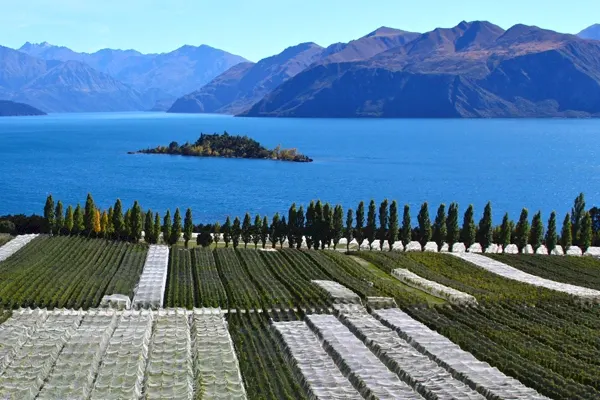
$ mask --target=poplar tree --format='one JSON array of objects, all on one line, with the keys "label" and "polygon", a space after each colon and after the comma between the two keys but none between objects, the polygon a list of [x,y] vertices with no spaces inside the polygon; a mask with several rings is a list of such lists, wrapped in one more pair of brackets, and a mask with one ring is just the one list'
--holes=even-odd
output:
[{"label": "poplar tree", "polygon": [[519,220],[516,226],[516,244],[520,252],[524,249],[528,243],[530,230],[530,227],[528,219],[528,211],[525,207],[521,213]]},{"label": "poplar tree", "polygon": [[122,205],[121,200],[117,199],[114,206],[113,211],[112,225],[113,225],[115,237],[118,239],[122,237],[125,233],[125,226]]},{"label": "poplar tree", "polygon": [[401,240],[405,247],[412,239],[412,231],[410,211],[410,205],[406,204],[403,211],[403,218],[401,236]]},{"label": "poplar tree", "polygon": [[388,237],[387,237],[389,249],[391,251],[394,244],[398,239],[399,225],[398,207],[396,200],[393,200],[390,206],[390,212],[388,232]]},{"label": "poplar tree", "polygon": [[163,219],[162,230],[163,236],[163,240],[165,244],[169,244],[170,242],[171,236],[172,224],[170,210],[167,210],[165,215]]},{"label": "poplar tree", "polygon": [[151,210],[148,210],[145,216],[144,231],[144,238],[145,242],[150,244],[154,243],[154,236],[153,238],[154,231],[153,214]]},{"label": "poplar tree", "polygon": [[324,229],[323,228],[324,223],[323,212],[323,208],[322,204],[319,199],[315,205],[314,219],[313,222],[313,244],[315,249],[319,249],[320,245],[323,240]]},{"label": "poplar tree", "polygon": [[64,228],[65,220],[63,205],[60,199],[57,203],[55,212],[55,216],[54,231],[57,234],[61,234]]},{"label": "poplar tree", "polygon": [[229,247],[229,243],[231,242],[232,234],[232,230],[231,221],[229,216],[227,216],[225,223],[222,228],[223,234],[223,238],[225,245],[226,248]]},{"label": "poplar tree", "polygon": [[330,204],[326,203],[323,209],[323,231],[322,244],[321,248],[325,248],[325,244],[329,248],[333,238],[334,223],[333,222],[334,211]]},{"label": "poplar tree", "polygon": [[261,238],[262,222],[260,215],[256,214],[254,221],[254,224],[252,228],[252,241],[254,244],[256,250],[257,248]]},{"label": "poplar tree", "polygon": [[476,227],[474,221],[474,210],[473,205],[469,205],[469,206],[464,215],[463,224],[461,232],[461,239],[464,244],[467,249],[475,242],[476,238]]},{"label": "poplar tree", "polygon": [[432,228],[428,208],[428,203],[424,202],[422,205],[417,218],[419,225],[419,243],[424,247],[427,242],[431,241],[432,232]]},{"label": "poplar tree", "polygon": [[105,237],[108,238],[113,238],[115,233],[113,222],[113,217],[114,213],[112,207],[109,207],[108,214],[107,216],[108,220],[106,227],[106,233]]},{"label": "poplar tree", "polygon": [[582,220],[581,227],[581,239],[580,237],[581,248],[584,252],[588,250],[592,243],[593,232],[592,229],[592,219],[590,213],[586,212]]},{"label": "poplar tree", "polygon": [[582,226],[586,211],[585,210],[586,205],[584,195],[583,193],[580,193],[578,197],[575,199],[573,208],[571,213],[572,237],[573,243],[578,246],[582,245],[581,239],[582,233]]},{"label": "poplar tree", "polygon": [[439,207],[437,213],[434,223],[432,236],[433,240],[438,246],[438,250],[440,250],[446,240],[447,236],[447,224],[446,217],[445,204],[442,203]]},{"label": "poplar tree", "polygon": [[131,210],[130,221],[130,230],[131,230],[130,234],[132,242],[137,243],[140,241],[143,228],[143,213],[139,204],[138,201],[135,201]]},{"label": "poplar tree", "polygon": [[53,229],[55,225],[55,208],[53,199],[52,195],[48,195],[46,201],[44,209],[44,233],[52,234]]},{"label": "poplar tree", "polygon": [[447,240],[449,247],[451,251],[454,244],[460,241],[459,215],[459,208],[457,203],[453,201],[450,205],[446,222],[447,232]]},{"label": "poplar tree", "polygon": [[276,246],[278,239],[278,235],[280,227],[280,218],[279,213],[276,213],[272,219],[271,225],[269,229],[269,239],[273,248],[276,248]]},{"label": "poplar tree", "polygon": [[128,209],[125,213],[123,218],[124,222],[124,238],[128,240],[131,240],[132,233],[131,224],[131,209]]},{"label": "poplar tree", "polygon": [[348,209],[346,219],[346,231],[345,231],[347,243],[347,251],[349,251],[350,242],[353,240],[353,211],[352,209]]},{"label": "poplar tree", "polygon": [[100,211],[96,208],[93,212],[94,217],[93,218],[92,230],[94,234],[96,237],[100,235],[101,229],[101,218]]},{"label": "poplar tree", "polygon": [[215,243],[215,248],[219,247],[218,246],[218,244],[221,239],[221,226],[219,222],[216,222],[213,227],[213,240]]},{"label": "poplar tree", "polygon": [[365,228],[365,236],[368,241],[370,250],[372,250],[372,245],[375,240],[376,232],[377,229],[376,224],[376,208],[375,201],[371,200],[369,204],[367,215],[367,224]]},{"label": "poplar tree", "polygon": [[247,244],[252,240],[252,223],[251,218],[249,213],[246,213],[242,224],[241,233],[242,240],[244,244],[244,248],[247,248]]},{"label": "poplar tree", "polygon": [[269,235],[269,224],[268,217],[264,216],[261,228],[261,232],[260,237],[263,250],[265,247],[266,249],[266,245]]},{"label": "poplar tree", "polygon": [[241,232],[242,232],[240,219],[236,216],[233,223],[231,231],[231,236],[234,249],[235,248],[237,248],[239,244],[240,240]]},{"label": "poplar tree", "polygon": [[187,208],[184,220],[184,224],[183,237],[185,242],[185,246],[187,249],[189,241],[190,240],[191,240],[193,233],[193,227],[194,229],[193,222],[192,212],[191,208]]},{"label": "poplar tree", "polygon": [[357,240],[359,247],[360,251],[360,247],[365,237],[364,232],[365,212],[364,203],[365,202],[361,201],[358,206],[356,213],[356,227],[354,233]]},{"label": "poplar tree", "polygon": [[333,219],[333,239],[334,249],[337,249],[337,246],[340,240],[343,237],[344,231],[343,210],[341,205],[336,205],[334,210]]},{"label": "poplar tree", "polygon": [[94,226],[95,212],[96,208],[92,196],[88,192],[85,205],[84,216],[85,231],[86,231],[88,235],[94,232]]},{"label": "poplar tree", "polygon": [[305,235],[308,249],[311,249],[313,245],[314,224],[315,210],[314,211],[315,206],[313,201],[311,201],[307,210],[306,216],[305,231]]},{"label": "poplar tree", "polygon": [[505,213],[502,223],[501,227],[500,236],[500,243],[503,247],[503,249],[507,249],[506,248],[511,242],[512,230],[513,226],[509,218],[509,214]]},{"label": "poplar tree", "polygon": [[84,223],[84,218],[82,210],[79,204],[77,204],[73,216],[74,223],[73,227],[73,231],[75,234],[79,234],[83,232],[85,228]]},{"label": "poplar tree", "polygon": [[388,200],[384,199],[381,203],[379,209],[379,233],[380,249],[382,249],[385,242],[387,238],[388,224],[389,220],[388,207]]},{"label": "poplar tree", "polygon": [[280,245],[280,248],[283,248],[283,243],[285,242],[287,230],[288,228],[285,216],[280,219],[278,226],[277,233],[277,238]]},{"label": "poplar tree", "polygon": [[571,217],[569,213],[567,213],[563,222],[563,226],[561,232],[561,239],[560,237],[561,244],[565,252],[572,245],[572,230]]},{"label": "poplar tree", "polygon": [[548,228],[546,233],[545,240],[546,246],[549,252],[555,249],[558,241],[557,236],[556,211],[552,211],[549,218],[548,223]]},{"label": "poplar tree", "polygon": [[288,218],[287,234],[288,244],[290,248],[294,248],[295,242],[297,235],[296,233],[297,229],[296,225],[297,221],[297,214],[296,205],[294,202],[288,210]]},{"label": "poplar tree", "polygon": [[531,244],[534,250],[536,250],[542,245],[543,241],[543,236],[544,230],[541,213],[539,210],[533,217],[531,226],[529,243]]},{"label": "poplar tree", "polygon": [[178,241],[182,234],[182,220],[179,209],[177,207],[174,216],[173,224],[171,232],[171,244],[173,245],[177,244]]},{"label": "poplar tree", "polygon": [[491,245],[493,241],[493,230],[492,213],[491,202],[489,202],[485,205],[483,216],[479,223],[479,231],[478,229],[479,237],[479,242],[483,249],[487,249],[489,245]]},{"label": "poplar tree", "polygon": [[160,216],[158,212],[156,212],[154,216],[154,220],[152,237],[152,241],[154,244],[158,243],[160,238],[160,234],[162,229]]},{"label": "poplar tree", "polygon": [[65,221],[64,226],[67,233],[67,234],[71,234],[73,232],[74,226],[74,214],[73,209],[71,205],[70,204],[67,208],[65,215]]},{"label": "poplar tree", "polygon": [[305,215],[303,207],[301,205],[296,214],[295,231],[295,244],[297,249],[300,249],[302,245],[305,228]]},{"label": "poplar tree", "polygon": [[109,224],[108,213],[105,211],[103,211],[101,217],[101,233],[104,238],[107,238],[108,236],[108,230]]}]

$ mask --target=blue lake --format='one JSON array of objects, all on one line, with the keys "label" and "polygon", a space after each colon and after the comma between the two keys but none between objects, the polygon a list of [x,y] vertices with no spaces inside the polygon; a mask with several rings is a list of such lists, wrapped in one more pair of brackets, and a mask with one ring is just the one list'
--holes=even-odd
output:
[{"label": "blue lake", "polygon": [[[553,208],[562,214],[569,210],[576,195],[584,191],[588,205],[600,204],[600,120],[384,120],[362,119],[253,119],[206,115],[178,115],[159,113],[100,113],[96,114],[57,114],[41,117],[18,117],[0,118],[0,215],[18,213],[41,213],[46,196],[51,193],[66,204],[84,203],[86,194],[91,191],[97,204],[107,209],[118,196],[128,206],[137,199],[143,207],[158,210],[193,207],[195,222],[210,222],[247,212],[272,215],[275,211],[286,212],[292,202],[306,204],[313,198],[354,208],[360,200],[389,198],[410,204],[414,218],[422,201],[430,201],[432,219],[440,202],[459,201],[462,213],[469,203],[473,203],[479,216],[486,202],[492,200],[496,222],[507,210],[515,220],[523,206],[532,212],[541,209],[545,218]],[[316,161],[310,164],[269,161],[184,157],[160,155],[128,155],[127,151],[167,144],[171,141],[195,141],[201,132],[221,132],[225,130],[233,134],[247,134],[268,147],[295,147]]]}]

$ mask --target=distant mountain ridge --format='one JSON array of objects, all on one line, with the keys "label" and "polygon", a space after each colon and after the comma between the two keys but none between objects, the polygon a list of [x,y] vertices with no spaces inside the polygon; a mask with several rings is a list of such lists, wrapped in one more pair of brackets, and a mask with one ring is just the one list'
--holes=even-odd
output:
[{"label": "distant mountain ridge", "polygon": [[46,115],[46,113],[38,109],[27,104],[14,102],[5,100],[0,100],[0,117],[7,116],[31,116]]},{"label": "distant mountain ridge", "polygon": [[600,24],[595,24],[581,31],[578,35],[580,37],[585,39],[600,40]]}]

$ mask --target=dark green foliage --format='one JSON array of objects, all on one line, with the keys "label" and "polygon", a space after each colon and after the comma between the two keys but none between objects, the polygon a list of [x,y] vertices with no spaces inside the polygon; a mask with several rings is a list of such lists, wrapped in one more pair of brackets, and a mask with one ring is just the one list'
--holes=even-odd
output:
[{"label": "dark green foliage", "polygon": [[248,243],[251,241],[252,237],[252,225],[251,218],[249,213],[246,213],[242,224],[241,231],[241,238],[245,248],[247,248]]},{"label": "dark green foliage", "polygon": [[321,238],[321,248],[325,248],[326,245],[329,248],[333,235],[333,209],[329,203],[326,203],[323,209],[323,220]]},{"label": "dark green foliage", "polygon": [[278,238],[280,226],[280,218],[279,213],[276,213],[273,218],[271,224],[269,228],[269,239],[273,248],[276,248],[276,245],[278,241]]},{"label": "dark green foliage", "polygon": [[314,235],[315,227],[314,223],[315,215],[315,205],[313,201],[311,201],[307,210],[306,216],[305,229],[305,233],[307,245],[308,248],[311,249],[314,243]]},{"label": "dark green foliage", "polygon": [[223,235],[223,239],[225,244],[225,247],[229,247],[229,243],[231,242],[232,238],[232,228],[231,221],[229,216],[227,216],[225,223],[222,228]]},{"label": "dark green foliage", "polygon": [[262,222],[261,216],[257,214],[255,217],[254,221],[254,225],[252,227],[251,231],[252,241],[254,244],[255,250],[258,246],[258,244],[261,240]]},{"label": "dark green foliage", "polygon": [[386,198],[380,205],[379,210],[379,232],[380,248],[383,248],[383,245],[387,238],[387,233],[389,220],[388,201]]},{"label": "dark green foliage", "polygon": [[197,245],[204,247],[209,247],[213,241],[213,238],[210,233],[211,232],[203,231],[199,233],[198,234],[196,240]]},{"label": "dark green foliage", "polygon": [[586,212],[583,218],[581,228],[581,234],[580,243],[581,247],[584,252],[591,246],[593,234],[592,229],[592,219],[590,213]]},{"label": "dark green foliage", "polygon": [[44,208],[44,217],[45,221],[44,230],[45,233],[49,233],[51,234],[55,224],[55,212],[54,203],[52,195],[48,195]]},{"label": "dark green foliage", "polygon": [[460,241],[459,215],[459,207],[457,203],[453,202],[450,205],[448,212],[448,216],[446,221],[447,233],[447,240],[450,251],[454,244]]},{"label": "dark green foliage", "polygon": [[572,232],[571,217],[569,213],[567,213],[563,222],[563,226],[561,232],[560,242],[565,252],[572,244]]},{"label": "dark green foliage", "polygon": [[218,244],[222,237],[222,233],[221,235],[222,230],[221,226],[219,222],[216,222],[213,226],[212,230],[213,236],[212,238],[215,243],[215,247],[218,247]]},{"label": "dark green foliage", "polygon": [[15,232],[16,226],[12,221],[6,220],[0,220],[0,233],[7,234],[12,234]]},{"label": "dark green foliage", "polygon": [[190,309],[194,307],[195,301],[194,297],[195,291],[194,280],[193,276],[194,272],[193,267],[192,252],[186,249],[172,248],[169,254],[169,264],[168,277],[166,285],[164,301],[165,307],[180,307]]},{"label": "dark green foliage", "polygon": [[181,236],[182,232],[182,220],[179,208],[176,208],[176,210],[173,219],[173,225],[171,231],[170,239],[170,243],[171,245],[175,245],[179,240]]},{"label": "dark green foliage", "polygon": [[347,241],[347,251],[349,251],[350,242],[353,240],[353,211],[352,209],[348,209],[346,217],[345,237]]},{"label": "dark green foliage", "polygon": [[313,235],[313,244],[315,249],[319,249],[322,241],[324,240],[323,236],[324,224],[323,208],[322,204],[320,200],[318,200],[314,207],[313,232],[312,237]]},{"label": "dark green foliage", "polygon": [[586,205],[584,196],[581,192],[574,202],[574,205],[571,212],[572,238],[573,245],[580,246],[582,245],[581,240],[583,220],[585,216],[586,211],[585,209]]},{"label": "dark green foliage", "polygon": [[398,240],[399,226],[398,206],[396,200],[393,200],[390,206],[390,212],[388,234],[387,238],[390,251],[391,251],[394,243]]},{"label": "dark green foliage", "polygon": [[431,223],[429,215],[428,207],[428,203],[424,202],[421,207],[420,211],[418,215],[419,231],[419,237],[418,239],[422,246],[426,246],[424,245],[431,240],[432,232]]},{"label": "dark green foliage", "polygon": [[269,237],[269,227],[270,229],[268,218],[266,215],[263,219],[261,228],[260,239],[262,246],[263,250],[265,247]]},{"label": "dark green foliage", "polygon": [[129,209],[125,212],[124,217],[124,230],[123,239],[131,240],[131,233],[132,232],[131,227],[131,209]]},{"label": "dark green foliage", "polygon": [[297,204],[293,203],[288,211],[288,225],[287,234],[288,244],[290,248],[295,248],[295,243],[297,236],[297,231],[300,229],[296,226],[297,222],[297,214],[296,205]]},{"label": "dark green foliage", "polygon": [[542,220],[541,212],[539,210],[534,216],[532,220],[529,243],[530,243],[535,251],[542,245],[543,241],[544,228]]},{"label": "dark green foliage", "polygon": [[445,204],[441,204],[438,209],[435,221],[434,222],[432,236],[433,241],[438,245],[438,250],[440,250],[443,244],[447,239],[447,225],[445,208]]},{"label": "dark green foliage", "polygon": [[480,244],[484,250],[488,248],[493,242],[493,230],[492,213],[491,202],[489,202],[485,205],[483,216],[479,223],[478,236],[479,234],[478,240]]},{"label": "dark green foliage", "polygon": [[410,209],[409,205],[405,205],[403,212],[403,218],[401,236],[401,241],[405,247],[412,239],[412,229],[411,222]]},{"label": "dark green foliage", "polygon": [[354,235],[357,241],[359,246],[361,245],[365,237],[364,233],[365,213],[364,203],[365,202],[361,201],[358,206],[356,213],[356,225]]},{"label": "dark green foliage", "polygon": [[368,239],[369,246],[372,250],[372,244],[375,240],[376,234],[376,206],[374,200],[370,200],[367,216],[367,224],[365,228],[365,234],[367,241]]},{"label": "dark green foliage", "polygon": [[143,228],[143,213],[139,204],[137,201],[135,201],[130,214],[130,224],[129,222],[130,229],[130,238],[132,242],[136,243],[140,241]]},{"label": "dark green foliage", "polygon": [[64,223],[65,231],[69,234],[73,233],[74,226],[74,213],[73,209],[71,205],[70,204],[67,208],[65,215],[65,225]]},{"label": "dark green foliage", "polygon": [[[122,204],[120,199],[117,199],[114,206],[113,210],[113,214],[112,223],[115,233],[115,237],[118,239],[126,235],[125,224],[123,213]],[[165,241],[167,237],[169,236],[165,236]]]},{"label": "dark green foliage", "polygon": [[213,251],[207,248],[195,248],[192,252],[192,259],[194,268],[195,286],[194,302],[196,307],[217,307],[228,308],[228,298],[223,284],[220,278],[218,270],[213,255]]},{"label": "dark green foliage", "polygon": [[94,222],[94,216],[96,208],[94,201],[90,193],[87,194],[84,212],[84,219],[85,231],[88,235],[93,232]]},{"label": "dark green foliage", "polygon": [[63,208],[63,203],[59,200],[57,203],[55,213],[54,233],[59,234],[63,233],[64,226],[65,222],[65,216]]},{"label": "dark green foliage", "polygon": [[549,252],[555,249],[558,241],[557,235],[556,214],[553,210],[548,221],[548,227],[545,238],[545,244]]},{"label": "dark green foliage", "polygon": [[155,243],[154,234],[154,225],[153,214],[151,210],[148,210],[145,216],[144,229],[144,238],[145,242],[150,244]]},{"label": "dark green foliage", "polygon": [[469,205],[464,215],[463,224],[461,232],[461,241],[465,244],[466,248],[468,248],[475,243],[476,237],[476,228],[474,220],[474,210],[473,205]]},{"label": "dark green foliage", "polygon": [[152,237],[153,243],[158,243],[159,241],[161,230],[162,229],[161,224],[160,216],[158,212],[156,212],[154,217],[153,232]]},{"label": "dark green foliage", "polygon": [[288,229],[286,219],[284,215],[279,222],[277,230],[277,241],[279,244],[281,249],[282,246],[283,248],[283,243],[285,242],[287,229]]},{"label": "dark green foliage", "polygon": [[508,212],[506,213],[503,218],[502,224],[500,230],[500,239],[499,243],[503,246],[503,250],[504,249],[511,243],[512,227],[511,221],[510,221]]},{"label": "dark green foliage", "polygon": [[77,204],[73,215],[74,225],[72,230],[74,234],[79,234],[83,232],[85,228],[84,221],[84,217],[83,212],[79,204]]},{"label": "dark green foliage", "polygon": [[294,237],[295,244],[298,249],[301,247],[305,230],[305,214],[303,206],[300,206],[296,214],[296,221],[294,227],[294,231],[295,239]]},{"label": "dark green foliage", "polygon": [[336,205],[334,209],[333,220],[333,241],[334,249],[336,249],[338,244],[340,240],[343,236],[344,231],[343,210],[341,205]]},{"label": "dark green foliage", "polygon": [[530,227],[528,219],[528,210],[524,208],[521,213],[520,217],[515,229],[516,232],[515,243],[521,252],[527,245],[529,241]]},{"label": "dark green foliage", "polygon": [[186,211],[184,222],[183,237],[185,242],[185,246],[187,249],[189,240],[191,240],[194,226],[193,223],[192,211],[189,207]]}]

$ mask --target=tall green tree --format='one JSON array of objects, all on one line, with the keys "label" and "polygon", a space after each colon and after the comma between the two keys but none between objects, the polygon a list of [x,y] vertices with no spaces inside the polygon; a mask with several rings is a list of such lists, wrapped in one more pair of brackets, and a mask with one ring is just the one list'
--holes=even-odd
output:
[{"label": "tall green tree", "polygon": [[51,194],[47,196],[47,197],[44,209],[44,233],[52,234],[53,229],[55,225],[55,208],[53,199]]},{"label": "tall green tree", "polygon": [[296,225],[297,221],[297,212],[296,205],[294,202],[289,209],[288,212],[287,234],[288,244],[290,248],[294,248],[297,235],[297,229]]},{"label": "tall green tree", "polygon": [[502,223],[501,227],[500,238],[500,243],[503,247],[503,249],[507,249],[506,248],[510,243],[511,245],[511,239],[513,226],[509,218],[509,214],[505,213]]},{"label": "tall green tree", "polygon": [[266,249],[266,244],[268,240],[269,236],[269,221],[267,216],[264,216],[261,228],[260,238],[263,250],[265,247]]},{"label": "tall green tree", "polygon": [[583,218],[585,217],[586,209],[586,205],[584,195],[583,193],[580,193],[578,197],[575,199],[573,208],[571,214],[572,235],[573,243],[578,246],[582,245],[581,239],[582,231]]},{"label": "tall green tree", "polygon": [[315,228],[314,224],[315,212],[315,205],[313,201],[311,201],[308,208],[306,213],[305,232],[307,246],[310,250],[312,248],[314,241],[314,236],[313,238]]},{"label": "tall green tree", "polygon": [[548,227],[545,238],[546,246],[549,252],[555,249],[558,242],[557,233],[557,229],[556,212],[552,211],[549,218],[548,223]]},{"label": "tall green tree", "polygon": [[333,239],[334,249],[337,249],[337,246],[340,240],[343,236],[344,232],[343,210],[341,205],[336,205],[334,209],[333,220]]},{"label": "tall green tree", "polygon": [[303,206],[300,206],[296,214],[295,231],[295,244],[297,249],[301,248],[305,231],[305,214]]},{"label": "tall green tree", "polygon": [[257,248],[261,238],[262,222],[260,215],[256,214],[254,221],[254,224],[252,228],[252,242],[254,243],[255,249]]},{"label": "tall green tree", "polygon": [[493,232],[492,211],[491,202],[489,202],[485,205],[483,216],[479,223],[479,228],[478,232],[479,236],[479,242],[484,250],[493,243]]},{"label": "tall green tree", "polygon": [[154,230],[154,226],[153,213],[150,209],[146,213],[145,217],[144,228],[144,239],[146,243],[150,244],[154,243],[154,236],[153,238]]},{"label": "tall green tree", "polygon": [[388,244],[390,251],[391,251],[394,244],[398,239],[399,226],[399,222],[398,207],[396,200],[393,200],[390,206],[388,230],[388,234],[387,238]]},{"label": "tall green tree", "polygon": [[580,244],[581,248],[584,252],[588,250],[592,243],[593,234],[592,227],[592,218],[589,212],[586,212],[583,218],[581,228],[581,233]]},{"label": "tall green tree", "polygon": [[388,224],[389,220],[388,200],[384,199],[380,205],[379,210],[379,231],[380,249],[382,249],[384,244],[387,239]]},{"label": "tall green tree", "polygon": [[115,236],[115,231],[113,223],[113,218],[114,214],[113,207],[109,207],[107,216],[108,220],[106,226],[106,232],[105,237],[108,238],[114,238]]},{"label": "tall green tree", "polygon": [[216,222],[213,226],[212,230],[213,236],[213,240],[215,243],[215,248],[217,248],[222,236],[221,233],[221,226],[219,222]]},{"label": "tall green tree", "polygon": [[447,233],[447,240],[450,251],[454,244],[460,241],[459,215],[459,208],[457,203],[454,202],[449,205],[448,216],[446,221]]},{"label": "tall green tree", "polygon": [[89,192],[87,195],[84,212],[84,218],[85,230],[88,235],[94,231],[94,219],[96,207],[93,198]]},{"label": "tall green tree", "polygon": [[159,242],[160,234],[162,229],[160,216],[158,212],[156,212],[154,216],[154,220],[152,238],[152,242],[155,244]]},{"label": "tall green tree", "polygon": [[563,226],[561,232],[561,236],[560,241],[562,246],[565,251],[572,245],[572,228],[571,217],[569,213],[567,213],[563,222]]},{"label": "tall green tree", "polygon": [[412,231],[410,211],[410,206],[406,203],[403,210],[403,218],[401,236],[401,240],[404,246],[408,245],[412,239]]},{"label": "tall green tree", "polygon": [[75,234],[79,234],[83,232],[84,232],[85,229],[83,212],[80,205],[78,204],[77,203],[73,216],[74,221],[73,230],[72,230]]},{"label": "tall green tree", "polygon": [[192,210],[189,208],[187,208],[184,220],[184,224],[183,235],[185,243],[185,246],[187,249],[189,240],[191,240],[193,232],[193,223]]},{"label": "tall green tree", "polygon": [[528,219],[528,211],[525,207],[521,213],[519,220],[516,226],[516,244],[520,252],[524,249],[528,243],[530,231],[530,227]]},{"label": "tall green tree", "polygon": [[242,231],[241,227],[241,223],[239,217],[236,216],[233,223],[231,231],[232,242],[234,248],[237,248],[239,244]]},{"label": "tall green tree", "polygon": [[56,234],[61,234],[63,231],[65,222],[65,218],[62,201],[61,203],[60,199],[57,203],[55,211],[55,218],[54,229],[53,229]]},{"label": "tall green tree", "polygon": [[131,232],[130,234],[132,242],[137,243],[141,240],[141,233],[143,229],[143,213],[139,204],[137,201],[134,201],[134,204],[131,210],[130,222],[130,226]]},{"label": "tall green tree", "polygon": [[465,246],[465,247],[469,248],[471,245],[475,243],[476,237],[476,228],[474,220],[474,210],[473,205],[469,205],[464,215],[463,224],[461,232],[461,239]]},{"label": "tall green tree", "polygon": [[277,234],[277,239],[281,248],[282,248],[287,236],[288,225],[285,216],[283,216],[280,220],[278,225]]},{"label": "tall green tree", "polygon": [[124,235],[123,235],[127,240],[131,240],[132,229],[131,228],[131,209],[127,209],[124,215]]},{"label": "tall green tree", "polygon": [[541,213],[539,210],[532,219],[529,242],[532,246],[535,251],[542,245],[543,241],[544,228]]},{"label": "tall green tree", "polygon": [[167,210],[165,215],[163,219],[162,230],[163,236],[163,240],[165,244],[169,244],[171,239],[172,224],[171,213],[170,215],[170,210]]},{"label": "tall green tree", "polygon": [[432,227],[430,219],[428,207],[428,203],[424,202],[421,207],[420,211],[417,218],[419,225],[419,241],[423,247],[427,242],[431,241],[432,231]]},{"label": "tall green tree", "polygon": [[446,217],[445,204],[442,203],[439,207],[437,213],[434,223],[433,227],[432,238],[434,242],[438,245],[438,250],[440,250],[447,239],[447,224]]},{"label": "tall green tree", "polygon": [[348,209],[346,217],[346,224],[345,235],[347,242],[347,251],[349,251],[350,247],[350,243],[353,239],[353,211],[352,209]]},{"label": "tall green tree", "polygon": [[244,248],[247,248],[248,243],[252,240],[252,223],[251,218],[249,213],[246,213],[242,224],[241,233],[242,242],[244,243]]},{"label": "tall green tree", "polygon": [[319,199],[315,205],[315,210],[313,224],[313,237],[314,245],[315,249],[319,249],[321,243],[324,239],[324,223],[323,208],[322,204]]},{"label": "tall green tree", "polygon": [[223,235],[223,239],[225,244],[225,247],[229,247],[229,243],[231,242],[232,236],[232,226],[231,221],[229,216],[227,216],[225,223],[222,228]]},{"label": "tall green tree", "polygon": [[280,218],[279,213],[276,213],[272,219],[271,225],[269,229],[269,239],[273,248],[276,248],[276,244],[277,244],[280,226]]},{"label": "tall green tree", "polygon": [[114,206],[113,211],[112,225],[113,225],[115,237],[118,239],[125,235],[125,222],[124,220],[122,204],[120,199],[117,199]]},{"label": "tall green tree", "polygon": [[354,233],[360,249],[360,245],[361,245],[365,237],[364,227],[365,219],[365,208],[364,203],[362,200],[357,207],[356,216],[356,225]]},{"label": "tall green tree", "polygon": [[323,208],[323,228],[322,243],[321,248],[325,248],[326,245],[329,249],[333,236],[333,214],[334,210],[328,202]]},{"label": "tall green tree", "polygon": [[372,247],[375,240],[377,228],[376,223],[376,208],[375,201],[371,200],[369,204],[367,216],[367,224],[365,228],[365,236],[368,241],[370,249],[372,250]]},{"label": "tall green tree", "polygon": [[73,233],[74,225],[74,213],[73,209],[71,205],[70,204],[67,208],[65,215],[65,221],[64,226],[67,233],[68,234],[69,234]]},{"label": "tall green tree", "polygon": [[173,219],[173,225],[171,231],[171,245],[176,245],[179,240],[182,234],[182,220],[179,208],[176,208]]}]

